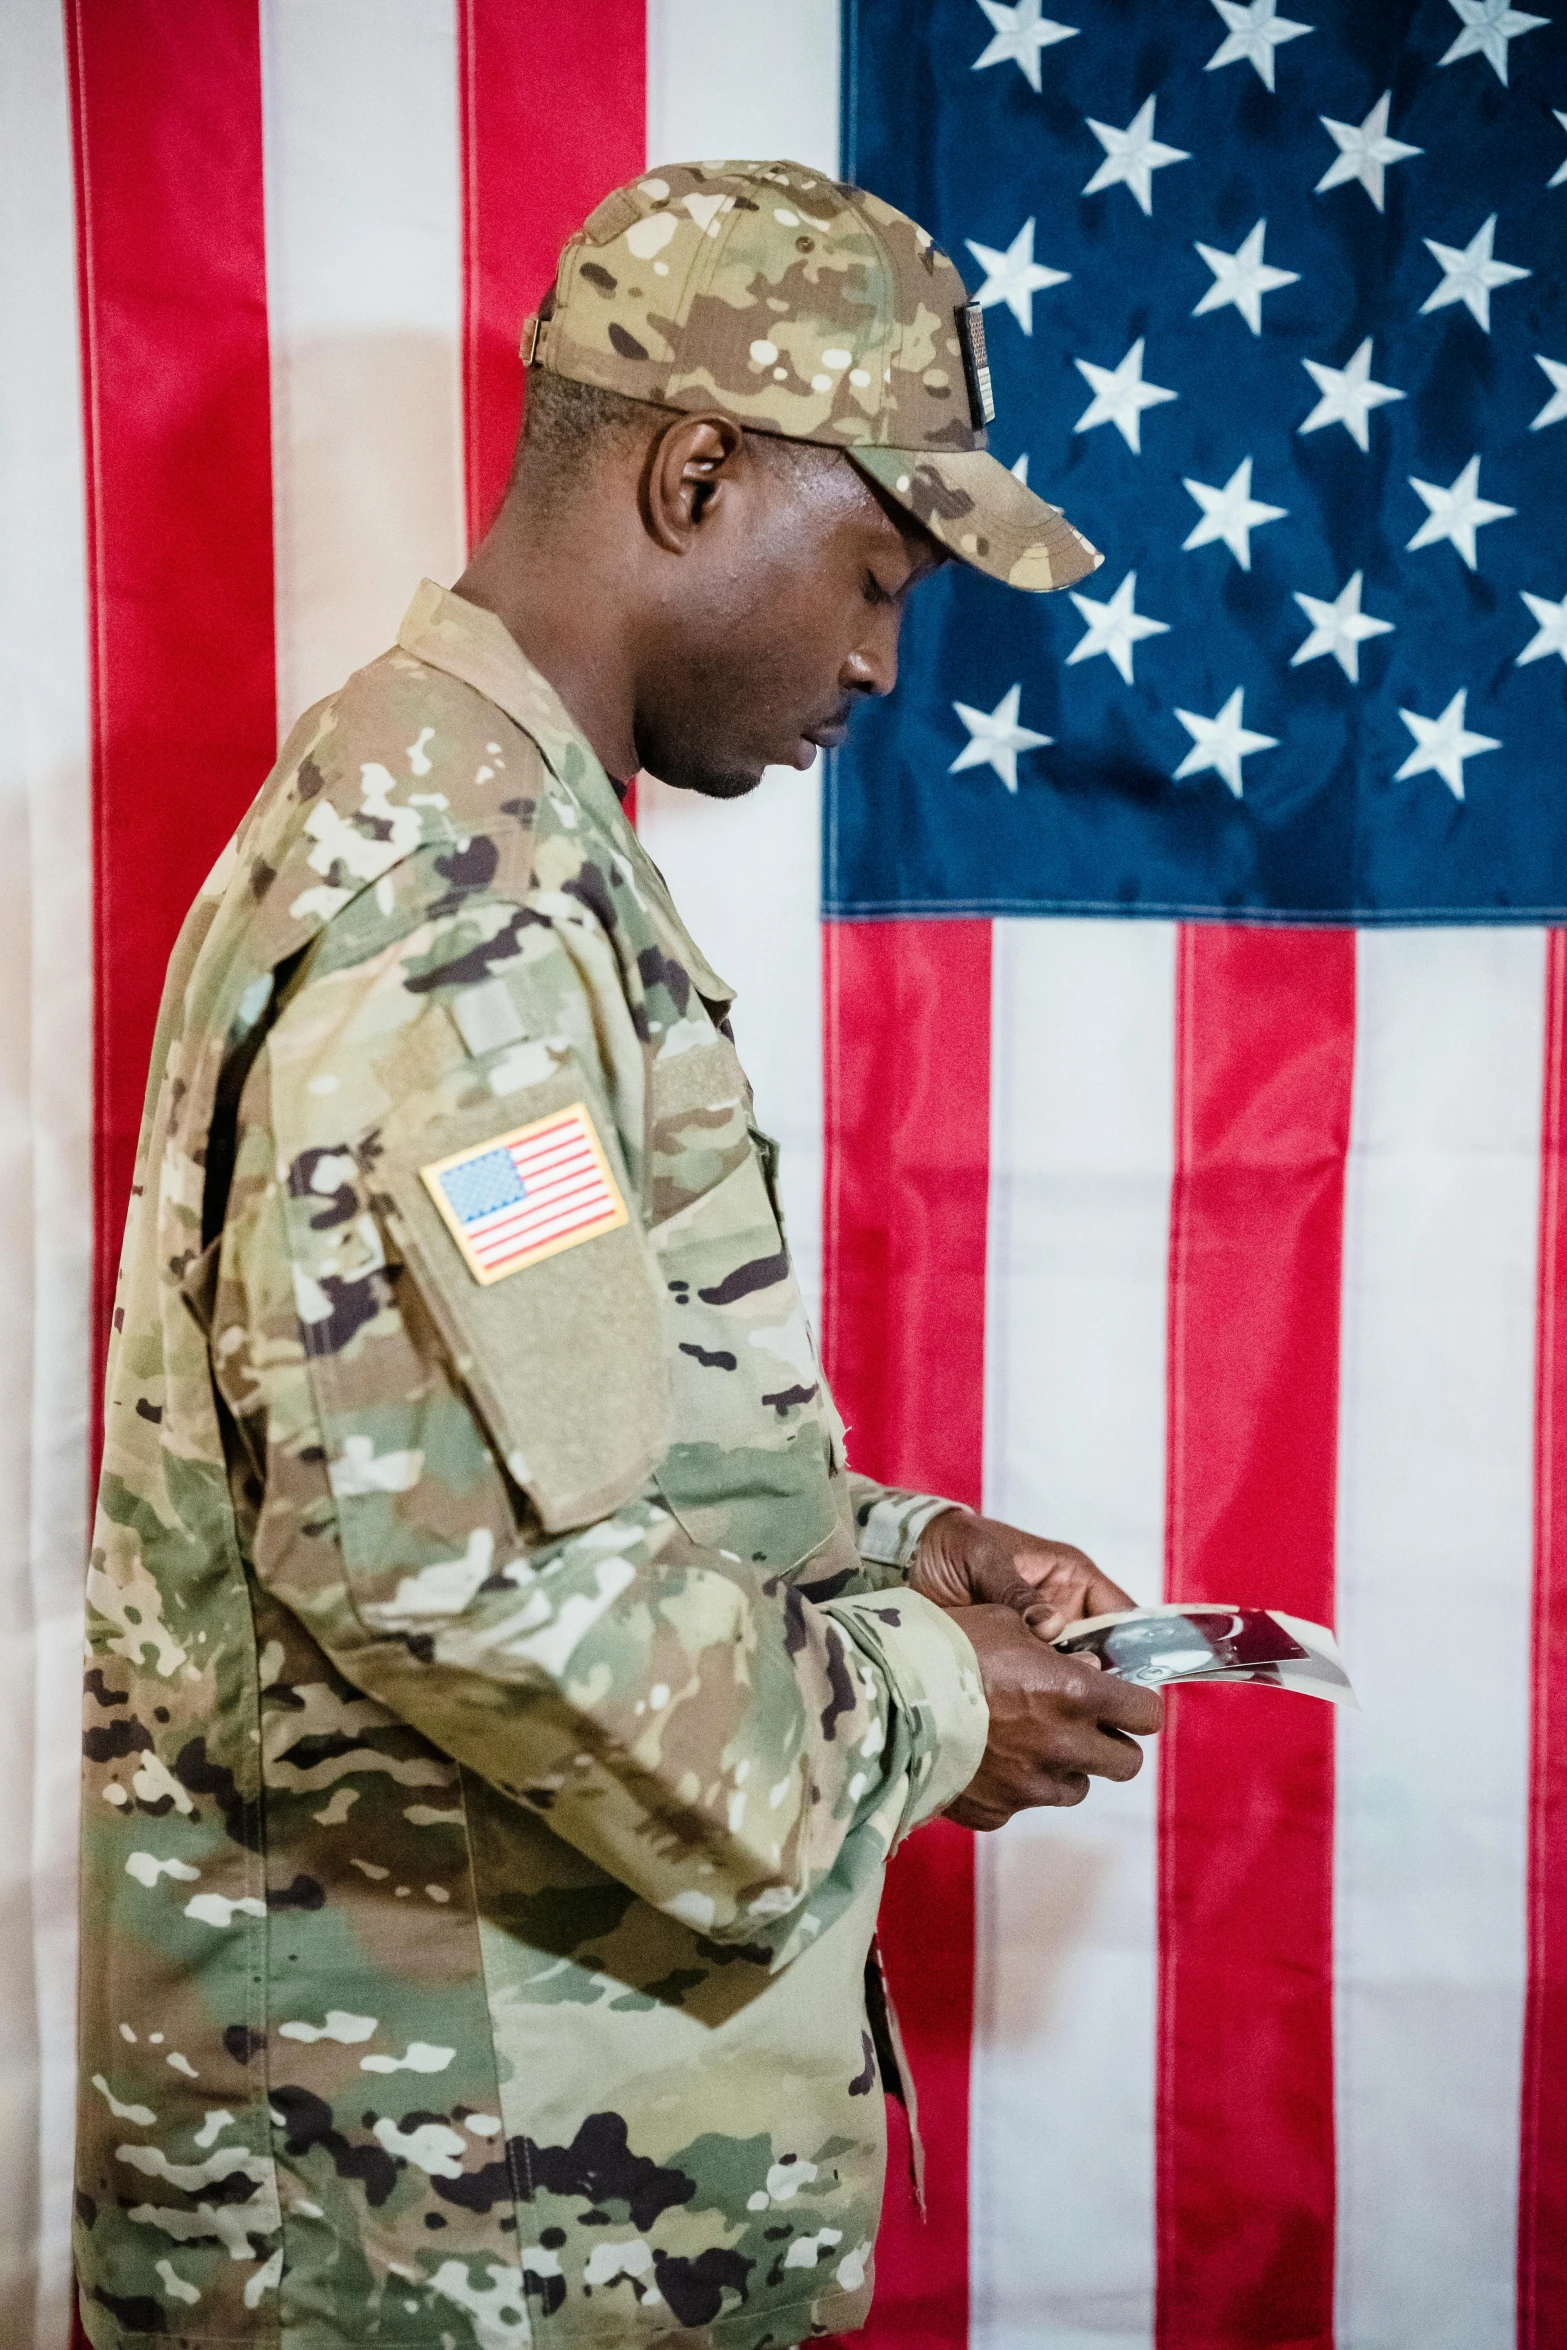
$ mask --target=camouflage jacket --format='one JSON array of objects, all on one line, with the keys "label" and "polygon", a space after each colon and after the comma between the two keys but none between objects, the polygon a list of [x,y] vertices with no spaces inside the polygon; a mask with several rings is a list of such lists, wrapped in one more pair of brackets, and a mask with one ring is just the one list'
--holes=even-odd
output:
[{"label": "camouflage jacket", "polygon": [[[954,1799],[979,1762],[986,1717],[967,1641],[902,1575],[935,1501],[850,1477],[780,1231],[772,1145],[757,1131],[726,1017],[730,994],[693,946],[585,740],[496,619],[426,583],[390,652],[303,720],[183,929],[160,1016],[108,1368],[105,1459],[89,1579],[78,2268],[85,2325],[96,2350],[225,2343],[307,2350],[515,2350],[538,2343],[784,2345],[864,2319],[883,2170],[883,2115],[862,1983],[885,1857],[904,1832]],[[588,1208],[499,1272],[470,1233],[496,1230],[490,1187],[559,1128],[591,1162]]]}]

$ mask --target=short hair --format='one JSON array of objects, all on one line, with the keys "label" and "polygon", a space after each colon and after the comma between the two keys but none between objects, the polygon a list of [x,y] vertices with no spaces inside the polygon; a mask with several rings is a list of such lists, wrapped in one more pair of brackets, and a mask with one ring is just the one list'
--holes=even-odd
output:
[{"label": "short hair", "polygon": [[[514,480],[526,462],[530,476],[529,495],[535,505],[557,511],[604,457],[650,435],[659,422],[672,420],[677,411],[535,367],[527,373],[524,421],[514,466]],[[791,438],[752,430],[751,445],[765,461],[800,472],[837,452]]]},{"label": "short hair", "polygon": [[566,482],[581,474],[611,444],[626,444],[649,431],[662,411],[656,405],[536,367],[528,370],[523,430],[519,450],[540,463],[541,471]]}]

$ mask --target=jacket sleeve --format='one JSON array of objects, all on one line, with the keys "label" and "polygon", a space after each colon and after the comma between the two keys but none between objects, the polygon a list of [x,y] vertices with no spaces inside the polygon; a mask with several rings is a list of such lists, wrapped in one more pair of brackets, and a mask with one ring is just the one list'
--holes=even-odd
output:
[{"label": "jacket sleeve", "polygon": [[868,1575],[885,1588],[895,1588],[905,1582],[925,1528],[947,1509],[967,1507],[939,1496],[884,1485],[857,1472],[849,1472],[857,1548]]},{"label": "jacket sleeve", "polygon": [[[720,1941],[741,1941],[783,1964],[859,1892],[903,1833],[951,1802],[979,1766],[988,1720],[971,1648],[941,1610],[908,1592],[840,1597],[823,1605],[686,1532],[647,1474],[663,1433],[643,1404],[664,1377],[657,1294],[619,1109],[635,1079],[615,1061],[615,1011],[594,988],[593,937],[562,943],[570,909],[465,906],[460,943],[433,922],[304,983],[273,1031],[245,1090],[212,1337],[219,1382],[262,1493],[249,1540],[257,1577],[295,1612],[346,1678],[522,1805],[645,1900]],[[622,1227],[483,1286],[448,1253],[428,1210],[427,1167],[558,1114],[564,1101],[582,1108],[629,1213]],[[461,943],[464,973],[484,972],[484,941],[507,945],[506,982],[522,1035],[475,1056],[432,977]]]}]

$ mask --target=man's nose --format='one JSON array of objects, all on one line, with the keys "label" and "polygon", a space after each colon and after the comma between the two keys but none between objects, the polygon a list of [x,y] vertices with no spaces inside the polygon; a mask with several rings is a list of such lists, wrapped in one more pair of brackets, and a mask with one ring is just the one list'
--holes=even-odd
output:
[{"label": "man's nose", "polygon": [[845,662],[839,680],[848,691],[879,696],[889,695],[896,685],[898,670],[898,645],[902,614],[901,606],[878,608],[871,626]]}]

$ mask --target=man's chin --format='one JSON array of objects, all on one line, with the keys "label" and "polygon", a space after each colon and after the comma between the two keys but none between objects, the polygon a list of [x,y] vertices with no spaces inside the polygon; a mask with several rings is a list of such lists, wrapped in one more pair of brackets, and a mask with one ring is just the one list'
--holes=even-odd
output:
[{"label": "man's chin", "polygon": [[662,772],[659,779],[674,789],[685,790],[717,800],[731,800],[745,796],[757,788],[765,771],[763,767],[738,767],[731,769],[697,767],[671,762],[671,771]]}]

